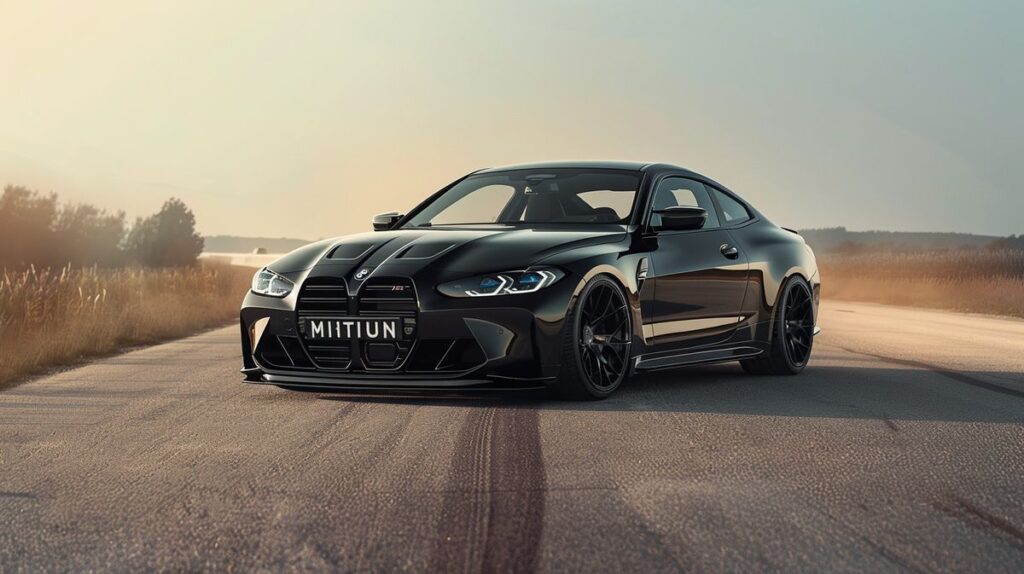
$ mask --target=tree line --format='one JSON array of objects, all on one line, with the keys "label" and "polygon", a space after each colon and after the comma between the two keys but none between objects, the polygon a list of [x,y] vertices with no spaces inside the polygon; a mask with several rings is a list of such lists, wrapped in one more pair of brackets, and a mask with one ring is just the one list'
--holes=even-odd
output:
[{"label": "tree line", "polygon": [[88,204],[60,203],[55,193],[44,194],[22,187],[8,185],[0,196],[0,268],[17,269],[33,265],[37,267],[84,266],[117,267],[127,265],[140,265],[154,267],[171,267],[194,265],[203,248],[203,238],[195,232],[195,215],[181,200],[174,198],[167,200],[159,211],[151,216],[138,218],[130,227],[123,212],[108,212]]},{"label": "tree line", "polygon": [[940,232],[849,231],[843,227],[818,229],[804,229],[799,232],[809,244],[819,253],[836,253],[846,255],[881,252],[896,253],[906,253],[922,251],[967,251],[979,249],[998,250],[1024,250],[1024,235],[1013,235],[1002,237],[964,233]]}]

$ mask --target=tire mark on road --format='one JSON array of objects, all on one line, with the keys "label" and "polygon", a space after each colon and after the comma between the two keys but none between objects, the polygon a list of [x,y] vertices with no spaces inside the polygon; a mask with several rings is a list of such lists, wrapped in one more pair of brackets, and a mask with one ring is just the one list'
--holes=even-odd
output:
[{"label": "tire mark on road", "polygon": [[963,372],[919,361],[886,356],[851,349],[844,347],[837,347],[847,352],[870,357],[892,363],[929,371],[951,379],[960,382],[984,389],[1024,399],[1024,391],[1019,390],[988,382]]},{"label": "tire mark on road", "polygon": [[484,556],[484,569],[490,571],[535,571],[538,557],[543,526],[546,478],[540,442],[539,411],[533,408],[517,408],[498,411],[491,443],[491,489],[512,492],[498,496],[491,496],[491,510],[489,514],[488,539]]},{"label": "tire mark on road", "polygon": [[883,413],[882,420],[885,425],[893,432],[899,432],[900,430],[897,424],[890,418],[888,414]]},{"label": "tire mark on road", "polygon": [[901,555],[897,548],[890,548],[883,542],[875,540],[868,534],[861,531],[845,516],[841,516],[833,513],[824,508],[816,507],[817,512],[828,518],[842,530],[846,532],[851,540],[859,540],[878,555],[879,557],[897,567],[900,571],[920,573],[927,572],[927,568],[919,565],[910,557]]},{"label": "tire mark on road", "polygon": [[32,493],[26,492],[0,491],[0,498],[4,498],[25,499],[34,500],[39,499],[37,495]]},{"label": "tire mark on road", "polygon": [[944,513],[983,530],[994,530],[1010,537],[1017,546],[1024,546],[1024,530],[1005,519],[994,515],[985,510],[958,496],[953,495],[931,503],[933,507]]},{"label": "tire mark on road", "polygon": [[447,480],[450,489],[444,498],[437,543],[432,559],[432,570],[473,572],[482,571],[535,571],[543,526],[545,485],[546,481],[539,436],[539,412],[533,408],[480,408],[471,410],[458,435],[453,461]]}]

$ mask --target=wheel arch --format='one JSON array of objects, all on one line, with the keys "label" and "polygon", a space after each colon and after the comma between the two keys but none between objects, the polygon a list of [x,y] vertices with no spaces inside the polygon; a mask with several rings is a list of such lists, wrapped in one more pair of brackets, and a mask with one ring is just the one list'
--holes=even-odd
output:
[{"label": "wheel arch", "polygon": [[794,275],[799,275],[810,283],[817,274],[817,265],[813,252],[801,236],[793,232],[785,230],[768,221],[761,221],[731,232],[745,250],[749,261],[750,281],[759,288],[759,297],[750,297],[748,301],[756,310],[768,315],[767,311],[773,309],[783,284]]},{"label": "wheel arch", "polygon": [[[773,301],[769,308],[771,311],[769,315],[768,332],[767,343],[772,344],[775,334],[773,327],[781,307],[780,302],[780,298],[784,289],[792,279],[797,278],[801,279],[807,284],[812,296],[812,302],[814,299],[814,287],[805,269],[798,268],[794,268],[789,270],[778,284]],[[817,311],[815,307],[815,317]]]},{"label": "wheel arch", "polygon": [[[579,276],[568,304],[561,334],[562,342],[559,381],[556,390],[567,397],[593,399],[606,397],[633,373],[633,359],[635,351],[637,313],[634,312],[635,303],[629,303],[637,298],[628,287],[625,274],[613,265],[597,265]],[[593,350],[594,343],[600,345],[597,338],[587,341],[586,330],[581,331],[581,321],[588,321],[586,301],[597,289],[611,290],[616,288],[619,293],[618,297],[627,303],[624,307],[615,307],[619,313],[624,310],[629,316],[627,337],[618,340],[629,341],[625,354],[618,357],[619,370],[614,383],[604,388],[590,377],[594,376],[593,369],[588,373],[587,364],[592,364],[584,355],[591,352],[591,361],[601,361],[593,357],[593,353],[604,354],[606,349]],[[604,368],[596,367],[602,377],[609,376]],[[621,328],[622,323],[616,323],[615,332]],[[591,333],[599,332],[598,326],[594,326]],[[586,342],[580,342],[581,335]],[[584,351],[581,345],[590,349]]]},{"label": "wheel arch", "polygon": [[582,274],[571,296],[567,312],[573,311],[584,288],[593,279],[602,275],[608,276],[612,280],[623,290],[629,306],[630,320],[632,327],[632,343],[630,351],[630,360],[640,352],[643,344],[642,333],[643,328],[640,307],[640,295],[636,277],[625,272],[620,267],[628,267],[627,263],[621,263],[624,259],[617,265],[605,263],[592,266],[586,273]]}]

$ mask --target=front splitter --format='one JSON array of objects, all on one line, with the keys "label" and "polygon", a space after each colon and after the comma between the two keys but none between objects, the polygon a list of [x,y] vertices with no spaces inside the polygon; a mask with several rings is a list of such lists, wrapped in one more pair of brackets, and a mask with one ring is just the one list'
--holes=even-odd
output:
[{"label": "front splitter", "polygon": [[491,378],[427,379],[405,378],[376,378],[372,379],[311,377],[262,373],[245,370],[245,383],[293,387],[311,390],[338,391],[438,391],[469,390],[504,391],[523,391],[549,388],[556,379],[552,378],[533,379]]}]

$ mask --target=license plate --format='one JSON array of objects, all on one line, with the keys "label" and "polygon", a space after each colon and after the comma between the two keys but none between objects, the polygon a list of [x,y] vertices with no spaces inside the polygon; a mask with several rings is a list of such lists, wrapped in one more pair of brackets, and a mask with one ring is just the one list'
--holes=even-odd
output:
[{"label": "license plate", "polygon": [[318,340],[336,340],[341,339],[348,340],[352,339],[365,340],[394,341],[401,338],[402,328],[400,318],[356,318],[336,317],[334,318],[308,318],[305,322],[303,332],[307,339]]}]

